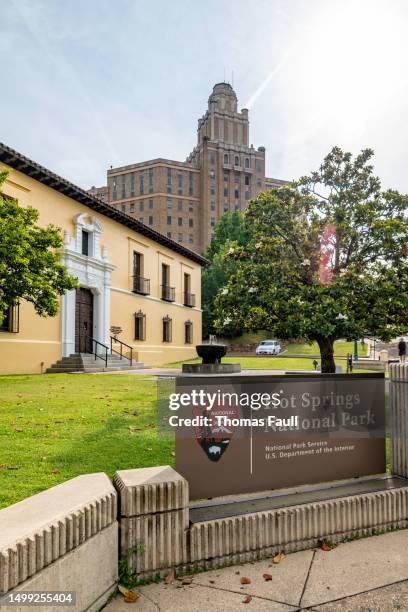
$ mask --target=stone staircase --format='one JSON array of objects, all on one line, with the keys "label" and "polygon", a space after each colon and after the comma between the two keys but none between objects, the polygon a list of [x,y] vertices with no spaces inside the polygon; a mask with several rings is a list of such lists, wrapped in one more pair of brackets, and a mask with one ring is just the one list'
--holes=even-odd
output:
[{"label": "stone staircase", "polygon": [[119,355],[113,354],[108,355],[107,366],[104,359],[97,358],[96,361],[94,354],[86,353],[74,353],[67,357],[62,358],[45,371],[48,373],[59,373],[82,372],[92,373],[103,372],[111,372],[127,370],[135,370],[146,367],[142,362],[133,361],[131,366],[128,359],[124,357],[121,359]]}]

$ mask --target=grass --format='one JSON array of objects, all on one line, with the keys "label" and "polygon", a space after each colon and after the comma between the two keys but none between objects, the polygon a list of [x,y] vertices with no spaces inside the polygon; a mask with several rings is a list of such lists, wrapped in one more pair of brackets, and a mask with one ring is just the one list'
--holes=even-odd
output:
[{"label": "grass", "polygon": [[251,344],[258,343],[270,337],[270,332],[260,330],[255,332],[245,332],[240,336],[232,338],[226,338],[225,341],[230,344]]},{"label": "grass", "polygon": [[[288,356],[315,356],[319,357],[320,353],[318,345],[315,342],[310,344],[304,343],[293,343],[284,348],[284,354]],[[224,340],[228,344],[256,344],[268,338],[273,339],[273,337],[269,332],[261,331],[256,332],[245,332],[241,336],[234,338],[228,338]],[[349,354],[354,354],[354,342],[349,342],[340,340],[335,342],[334,347],[334,355],[340,357],[345,357]],[[361,357],[366,356],[367,350],[367,343],[363,347],[359,341],[358,343],[358,352]]]},{"label": "grass", "polygon": [[[106,472],[111,478],[116,470],[157,465],[174,465],[174,439],[156,435],[156,382],[141,376],[131,375],[119,375],[57,374],[50,375],[0,376],[0,508],[4,507],[83,473]],[[226,361],[241,361],[243,367],[276,367],[280,365],[294,369],[294,361],[301,368],[313,367],[311,359],[250,358],[232,358]]]},{"label": "grass", "polygon": [[[242,369],[258,369],[283,370],[287,371],[292,370],[314,370],[313,359],[308,358],[272,357],[259,357],[251,356],[247,357],[231,356],[222,358],[222,363],[240,363]],[[200,363],[201,359],[197,358],[189,361],[180,361],[167,364],[161,367],[170,368],[181,368],[182,363]],[[344,372],[346,372],[346,361],[337,359],[336,364],[342,366]],[[361,372],[370,371],[355,368],[353,372]]]},{"label": "grass", "polygon": [[[295,370],[314,370],[313,359],[310,357],[316,357],[320,364],[320,353],[318,345],[315,343],[310,344],[291,344],[287,346],[281,356],[277,357],[256,357],[254,356],[242,357],[229,356],[222,359],[223,363],[240,363],[242,368],[249,369]],[[334,351],[335,357],[346,357],[348,353],[354,354],[354,342],[336,341],[334,345]],[[184,362],[180,361],[166,364],[160,367],[173,368],[181,368],[182,363],[200,363],[201,359],[197,358]],[[336,359],[336,364],[342,366],[344,373],[346,370],[346,363],[344,359]],[[360,356],[365,356],[366,352],[366,347],[363,349],[360,342],[358,346]],[[354,372],[363,372],[369,370],[363,370],[355,368]]]},{"label": "grass", "polygon": [[173,464],[174,445],[171,439],[158,437],[156,431],[156,383],[134,375],[117,375],[58,374],[54,375],[0,376],[0,508],[16,502],[26,497],[80,474],[104,471],[111,477],[116,470],[157,465]]},{"label": "grass", "polygon": [[[286,347],[285,351],[285,355],[302,355],[319,356],[320,352],[317,343],[313,343],[311,344],[291,344]],[[345,357],[349,354],[354,354],[354,342],[349,342],[340,340],[335,342],[334,347],[334,354],[338,357]],[[361,357],[366,356],[367,350],[367,344],[362,347],[361,342],[358,342],[358,352]]]}]

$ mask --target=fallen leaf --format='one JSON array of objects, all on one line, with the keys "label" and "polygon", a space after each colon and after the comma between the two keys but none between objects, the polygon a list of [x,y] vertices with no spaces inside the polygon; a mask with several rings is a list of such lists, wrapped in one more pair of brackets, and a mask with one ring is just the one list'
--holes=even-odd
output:
[{"label": "fallen leaf", "polygon": [[171,452],[171,456],[174,457],[175,457],[175,452],[173,452],[175,451]]},{"label": "fallen leaf", "polygon": [[242,603],[247,604],[251,602],[252,601],[252,597],[249,595],[247,596],[246,596]]},{"label": "fallen leaf", "polygon": [[6,468],[6,464],[0,464],[0,469],[2,469]]},{"label": "fallen leaf", "polygon": [[52,471],[53,474],[59,474],[60,472],[61,471],[57,468],[54,468]]},{"label": "fallen leaf", "polygon": [[335,545],[327,543],[325,540],[321,540],[319,541],[320,549],[323,551],[328,552],[335,548]]},{"label": "fallen leaf", "polygon": [[170,573],[165,576],[164,580],[165,584],[171,584],[174,582],[175,578],[175,573],[176,572],[172,571]]},{"label": "fallen leaf", "polygon": [[187,576],[182,579],[182,585],[189,585],[191,584],[193,580],[193,576]]},{"label": "fallen leaf", "polygon": [[285,556],[283,552],[280,552],[273,557],[272,561],[274,564],[278,564],[282,561],[284,560]]},{"label": "fallen leaf", "polygon": [[130,603],[135,601],[139,598],[139,594],[136,593],[121,585],[118,585],[118,589],[124,597],[124,601],[127,603]]},{"label": "fallen leaf", "polygon": [[240,581],[242,585],[252,584],[251,583],[251,579],[248,577],[244,577],[244,576],[240,578]]},{"label": "fallen leaf", "polygon": [[20,428],[15,428],[15,431],[18,432],[23,432],[24,430]]},{"label": "fallen leaf", "polygon": [[268,573],[264,573],[263,576],[264,580],[267,581],[271,581],[272,579],[272,575]]}]

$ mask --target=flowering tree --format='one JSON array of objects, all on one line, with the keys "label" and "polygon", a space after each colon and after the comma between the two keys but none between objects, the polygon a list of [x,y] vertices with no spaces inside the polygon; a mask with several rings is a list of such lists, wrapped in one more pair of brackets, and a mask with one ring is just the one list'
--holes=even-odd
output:
[{"label": "flowering tree", "polygon": [[263,193],[250,203],[243,219],[251,239],[246,246],[232,245],[225,254],[226,260],[235,262],[235,268],[226,285],[218,294],[216,302],[216,328],[221,331],[233,324],[248,330],[267,329],[281,339],[303,338],[319,344],[323,372],[335,372],[334,340],[346,337],[357,337],[369,333],[387,341],[408,329],[408,290],[407,223],[408,197],[391,190],[382,193],[379,179],[373,175],[373,167],[368,163],[374,153],[367,148],[354,158],[335,146],[324,160],[318,171],[300,179],[293,187],[284,187]]}]

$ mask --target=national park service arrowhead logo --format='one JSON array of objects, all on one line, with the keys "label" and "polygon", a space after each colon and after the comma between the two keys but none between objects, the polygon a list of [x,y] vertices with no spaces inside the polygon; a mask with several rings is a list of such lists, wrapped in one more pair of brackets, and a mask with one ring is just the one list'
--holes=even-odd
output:
[{"label": "national park service arrowhead logo", "polygon": [[237,418],[238,412],[236,407],[229,407],[227,408],[215,405],[211,410],[201,407],[197,407],[193,409],[193,416],[206,416],[211,420],[212,424],[207,426],[199,426],[195,428],[195,432],[197,441],[207,456],[209,460],[215,462],[219,461],[228,448],[234,433],[234,427],[222,423],[218,423],[215,417],[225,416],[231,419]]}]

